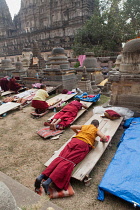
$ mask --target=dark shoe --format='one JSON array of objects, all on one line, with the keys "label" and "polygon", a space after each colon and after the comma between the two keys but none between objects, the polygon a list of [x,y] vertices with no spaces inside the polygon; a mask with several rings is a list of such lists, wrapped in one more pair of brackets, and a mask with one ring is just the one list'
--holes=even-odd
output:
[{"label": "dark shoe", "polygon": [[52,181],[49,177],[47,180],[42,183],[42,187],[43,187],[46,194],[50,194],[48,188],[49,190],[49,186]]},{"label": "dark shoe", "polygon": [[37,189],[40,189],[41,183],[44,178],[44,175],[42,174],[40,175],[36,178],[34,185],[36,190]]}]

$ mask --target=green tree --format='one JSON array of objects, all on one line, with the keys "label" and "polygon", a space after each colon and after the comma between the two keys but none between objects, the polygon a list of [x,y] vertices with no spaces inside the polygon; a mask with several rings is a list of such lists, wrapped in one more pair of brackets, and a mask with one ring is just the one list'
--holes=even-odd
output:
[{"label": "green tree", "polygon": [[[99,3],[98,0],[94,2],[96,2],[93,16],[86,22],[82,29],[79,30],[75,36],[74,42],[73,49],[76,55],[80,54],[84,54],[87,51],[94,51],[96,56],[100,55],[102,51],[106,51],[117,52],[121,50],[121,43],[126,41],[131,38],[135,38],[139,30],[140,19],[139,15],[140,1],[136,0],[126,0],[124,4],[123,5],[121,0],[100,0],[100,2]],[[132,5],[135,4],[137,5]]]},{"label": "green tree", "polygon": [[123,18],[124,18],[126,23],[125,26],[125,30],[124,41],[129,40],[127,39],[132,39],[138,36],[140,36],[140,1],[138,0],[127,0],[124,2],[123,9]]}]

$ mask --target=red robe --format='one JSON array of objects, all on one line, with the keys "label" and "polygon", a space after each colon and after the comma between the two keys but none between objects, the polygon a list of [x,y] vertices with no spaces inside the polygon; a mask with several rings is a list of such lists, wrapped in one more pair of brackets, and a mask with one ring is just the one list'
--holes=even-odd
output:
[{"label": "red robe", "polygon": [[7,78],[3,78],[1,79],[0,80],[0,85],[2,90],[7,91],[9,90],[9,80],[8,82]]},{"label": "red robe", "polygon": [[91,146],[84,142],[76,138],[72,138],[72,139],[65,147],[61,152],[59,156],[55,159],[52,162],[42,173],[43,174],[48,177],[50,177],[55,184],[59,189],[62,189],[67,190],[67,188],[68,188],[71,176],[74,166],[81,162],[89,152],[91,150]]},{"label": "red robe", "polygon": [[61,119],[61,121],[62,122],[58,123],[58,128],[61,128],[61,126],[63,130],[64,128],[69,126],[72,121],[73,123],[73,121],[77,115],[78,111],[82,108],[82,104],[78,101],[73,101],[71,102],[67,105],[59,112],[54,116],[52,120],[55,119]]},{"label": "red robe", "polygon": [[21,87],[21,85],[15,82],[17,81],[14,79],[10,79],[9,85],[9,89],[13,91],[18,91]]},{"label": "red robe", "polygon": [[34,107],[34,108],[39,110],[41,113],[46,111],[46,110],[49,106],[47,102],[45,101],[36,100],[32,100],[32,107]]}]

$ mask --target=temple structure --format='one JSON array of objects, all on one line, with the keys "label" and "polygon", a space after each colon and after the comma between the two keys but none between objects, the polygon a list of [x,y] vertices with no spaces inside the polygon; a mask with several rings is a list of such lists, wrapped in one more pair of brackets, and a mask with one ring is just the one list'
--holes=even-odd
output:
[{"label": "temple structure", "polygon": [[2,28],[1,32],[0,47],[0,52],[1,56],[5,56],[21,55],[23,48],[27,47],[29,48],[34,39],[35,40],[38,41],[41,52],[49,52],[55,47],[60,46],[66,49],[71,49],[75,32],[78,30],[93,13],[94,9],[94,0],[66,0],[50,0],[21,0],[21,8],[18,14],[14,18],[13,23],[7,6],[5,0],[0,0],[0,27]]},{"label": "temple structure", "polygon": [[123,106],[136,108],[140,108],[140,38],[136,38],[136,39],[131,40],[126,43],[123,49],[119,71],[113,71],[115,72],[111,75],[110,75],[109,79],[111,83],[111,89],[112,91],[110,104],[113,105]]},{"label": "temple structure", "polygon": [[0,0],[0,40],[5,38],[9,36],[10,36],[14,29],[14,25],[13,25],[11,16],[9,10],[8,6],[7,5],[5,0]]}]

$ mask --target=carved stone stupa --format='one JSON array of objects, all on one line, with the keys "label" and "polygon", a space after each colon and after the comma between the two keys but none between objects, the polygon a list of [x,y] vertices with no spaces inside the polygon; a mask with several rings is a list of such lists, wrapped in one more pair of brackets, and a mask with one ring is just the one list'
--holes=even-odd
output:
[{"label": "carved stone stupa", "polygon": [[[88,78],[93,80],[95,84],[98,84],[104,79],[102,73],[101,69],[98,64],[97,60],[94,56],[94,53],[92,52],[88,52],[84,54],[86,55],[86,57],[84,61],[83,62],[83,67],[85,66],[87,71],[88,77]],[[92,77],[91,75],[92,73]]]},{"label": "carved stone stupa", "polygon": [[99,84],[104,79],[102,73],[101,69],[98,64],[97,60],[94,56],[94,53],[92,52],[89,52],[85,53],[86,57],[84,61],[83,62],[83,66],[76,69],[78,73],[78,79],[80,79],[81,75],[82,72],[82,75],[85,67],[87,72],[87,77],[90,82],[91,80],[91,85],[93,90],[95,94],[100,92],[100,90],[97,86],[97,84]]},{"label": "carved stone stupa", "polygon": [[22,77],[23,77],[27,76],[27,72],[26,71],[23,67],[23,66],[22,62],[18,61],[15,63],[16,70],[15,68],[15,71],[12,72],[13,76],[21,78]]},{"label": "carved stone stupa", "polygon": [[11,77],[12,76],[12,72],[16,69],[15,68],[12,64],[12,61],[10,59],[4,58],[6,59],[2,60],[0,70],[0,76],[2,77],[6,76],[10,76]]},{"label": "carved stone stupa", "polygon": [[43,69],[44,78],[46,78],[47,84],[56,85],[54,86],[62,84],[62,88],[65,89],[71,90],[74,88],[76,88],[76,84],[77,80],[75,72],[76,71],[72,68],[70,68],[70,64],[68,60],[67,56],[65,53],[64,48],[58,47],[57,48],[53,48],[51,55],[50,54],[47,63],[47,67],[44,71]]},{"label": "carved stone stupa", "polygon": [[[122,61],[120,65],[120,69],[118,73],[119,74],[113,75],[112,79],[110,78],[109,78],[112,83],[111,87],[112,91],[110,104],[115,105],[130,107],[135,108],[140,108],[140,38],[136,38],[136,39],[131,40],[126,43],[123,49],[122,56]],[[114,77],[116,77],[116,81],[113,80]]]}]

